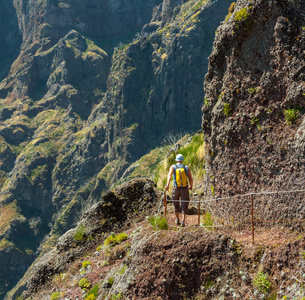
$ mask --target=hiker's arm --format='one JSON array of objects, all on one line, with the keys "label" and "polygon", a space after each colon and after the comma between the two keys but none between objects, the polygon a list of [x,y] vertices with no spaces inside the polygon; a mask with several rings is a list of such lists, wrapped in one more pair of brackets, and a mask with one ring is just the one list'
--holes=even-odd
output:
[{"label": "hiker's arm", "polygon": [[169,186],[171,179],[172,176],[174,171],[173,166],[171,166],[167,177],[167,183],[164,189],[167,190],[169,189]]},{"label": "hiker's arm", "polygon": [[190,169],[188,171],[189,187],[189,190],[192,190],[193,186],[193,180]]}]

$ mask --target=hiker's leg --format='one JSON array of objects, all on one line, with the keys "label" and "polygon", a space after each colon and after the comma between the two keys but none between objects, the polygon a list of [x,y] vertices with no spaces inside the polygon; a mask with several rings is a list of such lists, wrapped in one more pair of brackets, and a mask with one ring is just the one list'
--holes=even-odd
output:
[{"label": "hiker's leg", "polygon": [[184,188],[181,188],[181,204],[182,208],[183,220],[182,220],[185,224],[187,213],[188,213],[189,199],[189,192],[188,187]]},{"label": "hiker's leg", "polygon": [[173,187],[172,194],[172,201],[174,206],[174,210],[176,218],[177,219],[179,220],[179,205],[180,207],[179,202],[179,192],[177,187]]}]

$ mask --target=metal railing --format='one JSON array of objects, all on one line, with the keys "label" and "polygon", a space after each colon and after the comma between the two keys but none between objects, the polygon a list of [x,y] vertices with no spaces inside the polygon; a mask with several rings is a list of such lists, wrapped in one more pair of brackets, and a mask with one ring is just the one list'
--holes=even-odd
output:
[{"label": "metal railing", "polygon": [[[190,202],[198,205],[198,226],[200,225],[201,205],[202,203],[204,209],[209,211],[213,217],[214,222],[213,226],[200,226],[203,227],[216,227],[237,226],[246,225],[251,226],[252,236],[252,243],[254,243],[254,238],[255,226],[273,226],[279,223],[284,223],[305,222],[305,189],[298,189],[300,190],[278,191],[251,193],[211,199],[195,200],[180,200],[174,199],[170,201]],[[166,216],[167,211],[167,198],[165,191],[163,203],[164,209],[164,216]]]}]

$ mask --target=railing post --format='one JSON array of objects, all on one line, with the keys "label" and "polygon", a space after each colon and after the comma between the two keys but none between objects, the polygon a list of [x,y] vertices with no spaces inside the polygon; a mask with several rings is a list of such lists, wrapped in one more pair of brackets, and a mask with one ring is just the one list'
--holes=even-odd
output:
[{"label": "railing post", "polygon": [[164,191],[164,217],[166,217],[167,203],[166,195],[166,191]]},{"label": "railing post", "polygon": [[253,198],[253,194],[251,194],[251,206],[252,222],[252,244],[254,244],[254,209]]},{"label": "railing post", "polygon": [[200,202],[198,202],[198,226],[200,226]]}]

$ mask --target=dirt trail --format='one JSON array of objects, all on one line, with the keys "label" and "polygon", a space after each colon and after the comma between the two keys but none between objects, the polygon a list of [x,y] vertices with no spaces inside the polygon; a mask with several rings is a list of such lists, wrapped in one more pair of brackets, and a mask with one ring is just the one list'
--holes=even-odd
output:
[{"label": "dirt trail", "polygon": [[[227,235],[237,240],[245,250],[253,250],[260,246],[272,247],[277,246],[291,242],[298,239],[302,237],[302,234],[298,234],[297,232],[292,232],[286,228],[275,227],[271,228],[255,228],[254,235],[254,245],[252,242],[252,232],[251,228],[243,229],[240,230],[235,228],[229,227],[220,228],[210,229],[219,233]],[[167,215],[168,224],[172,227],[178,228],[181,226],[176,226],[176,219],[172,206],[168,206]],[[198,226],[198,215],[188,215],[186,219],[186,227],[191,227]],[[202,230],[210,230],[209,228],[202,227]],[[182,218],[182,215],[180,215],[180,222]],[[202,216],[200,216],[200,220],[202,220]]]}]

